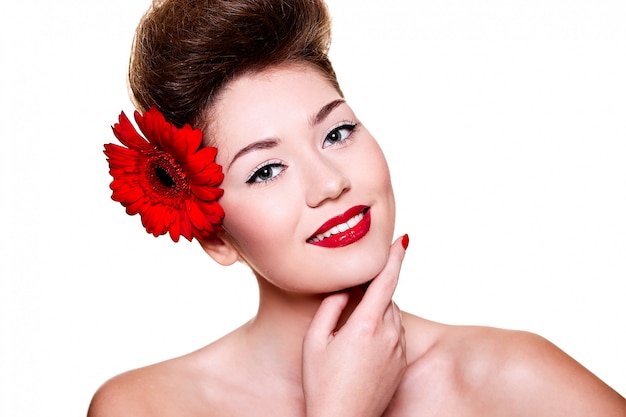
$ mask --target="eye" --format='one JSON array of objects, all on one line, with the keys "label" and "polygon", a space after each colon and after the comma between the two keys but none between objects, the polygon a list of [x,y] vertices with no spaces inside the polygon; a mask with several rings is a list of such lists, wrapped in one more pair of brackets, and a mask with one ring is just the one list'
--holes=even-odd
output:
[{"label": "eye", "polygon": [[253,171],[246,181],[246,183],[250,184],[257,183],[266,183],[271,181],[283,172],[287,167],[281,162],[265,162],[253,170]]},{"label": "eye", "polygon": [[322,147],[325,148],[343,141],[350,137],[353,132],[357,127],[357,124],[350,123],[346,123],[332,129],[326,136],[323,143]]}]

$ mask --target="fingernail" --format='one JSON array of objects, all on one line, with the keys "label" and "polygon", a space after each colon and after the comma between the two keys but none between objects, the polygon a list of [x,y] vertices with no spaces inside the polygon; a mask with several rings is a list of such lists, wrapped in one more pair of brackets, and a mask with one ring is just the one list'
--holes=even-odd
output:
[{"label": "fingernail", "polygon": [[409,244],[409,238],[408,234],[404,234],[402,238],[402,242],[401,242],[404,249],[406,250]]}]

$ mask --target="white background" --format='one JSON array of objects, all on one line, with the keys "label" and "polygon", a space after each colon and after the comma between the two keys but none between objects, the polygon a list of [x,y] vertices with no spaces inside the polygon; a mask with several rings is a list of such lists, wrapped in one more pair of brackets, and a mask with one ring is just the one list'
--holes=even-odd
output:
[{"label": "white background", "polygon": [[[397,234],[410,233],[411,241],[396,299],[404,310],[441,322],[485,325],[529,330],[549,338],[620,392],[626,395],[626,310],[624,284],[626,274],[626,2],[619,0],[564,0],[388,1],[330,0],[334,24],[333,58],[345,95],[385,150],[392,170],[398,206]],[[255,312],[256,290],[252,275],[242,267],[218,268],[195,243],[173,243],[166,237],[156,239],[142,231],[139,218],[126,216],[121,206],[110,199],[108,168],[102,150],[104,143],[114,141],[110,128],[121,110],[132,113],[124,79],[134,27],[149,2],[145,0],[3,2],[0,8],[0,275],[0,416],[84,416],[92,394],[103,381],[117,373],[195,350],[249,319]]]}]

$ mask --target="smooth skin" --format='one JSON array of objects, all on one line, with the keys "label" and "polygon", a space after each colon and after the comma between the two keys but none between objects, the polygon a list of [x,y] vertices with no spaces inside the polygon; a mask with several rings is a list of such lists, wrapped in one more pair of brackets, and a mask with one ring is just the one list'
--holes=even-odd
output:
[{"label": "smooth skin", "polygon": [[[395,219],[395,206],[388,168],[379,146],[327,80],[310,67],[293,64],[239,77],[228,85],[209,114],[205,131],[219,148],[218,161],[225,169],[223,206],[226,212],[224,236],[202,243],[204,250],[220,264],[228,265],[239,260],[251,266],[258,280],[260,300],[257,315],[245,325],[194,353],[119,375],[105,383],[94,396],[88,417],[133,416],[264,416],[353,417],[402,416],[568,416],[626,416],[626,400],[546,339],[530,333],[482,327],[441,325],[401,311],[392,300],[405,252],[400,237],[391,244]],[[361,240],[342,248],[321,248],[306,242],[323,222],[361,203],[371,208],[372,228]]]}]

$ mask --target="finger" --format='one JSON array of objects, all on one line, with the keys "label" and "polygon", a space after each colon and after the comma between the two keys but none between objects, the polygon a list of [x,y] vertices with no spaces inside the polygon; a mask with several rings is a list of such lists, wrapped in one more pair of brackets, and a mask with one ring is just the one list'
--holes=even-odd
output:
[{"label": "finger", "polygon": [[401,316],[399,307],[398,307],[394,301],[390,301],[387,308],[383,314],[383,319],[391,321],[395,324],[400,324],[401,320]]},{"label": "finger", "polygon": [[325,345],[333,334],[337,326],[342,313],[348,303],[349,295],[346,291],[329,295],[324,299],[320,305],[309,326],[305,339],[305,344],[308,340],[314,343],[323,343]]},{"label": "finger", "polygon": [[402,317],[402,313],[398,306],[397,306],[395,302],[392,302],[391,305],[392,315],[392,319],[395,327],[401,330],[404,326],[403,327]]},{"label": "finger", "polygon": [[404,328],[402,321],[402,314],[400,310],[396,304],[392,301],[389,306],[389,307],[385,312],[383,318],[383,322],[388,324],[392,328],[399,332],[402,332]]},{"label": "finger", "polygon": [[391,246],[389,256],[387,263],[381,272],[373,279],[364,295],[362,300],[355,310],[355,314],[360,310],[370,312],[376,314],[382,314],[388,307],[398,282],[401,265],[405,254],[405,250],[402,244],[402,238],[398,238]]}]

